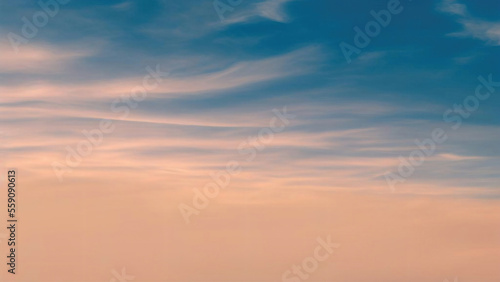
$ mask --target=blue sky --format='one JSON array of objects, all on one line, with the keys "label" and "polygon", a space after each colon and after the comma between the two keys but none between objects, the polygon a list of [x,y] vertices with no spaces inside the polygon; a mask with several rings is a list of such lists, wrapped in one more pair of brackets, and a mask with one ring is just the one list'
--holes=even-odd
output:
[{"label": "blue sky", "polygon": [[[474,93],[480,75],[499,81],[500,5],[497,1],[401,1],[402,12],[393,16],[390,23],[348,64],[339,46],[341,42],[353,43],[355,25],[362,28],[372,19],[369,11],[387,9],[387,1],[331,1],[268,0],[264,1],[244,1],[225,14],[221,22],[212,1],[69,1],[28,43],[20,45],[17,62],[9,61],[13,53],[7,35],[11,32],[21,35],[22,17],[30,18],[41,8],[32,1],[1,1],[0,31],[4,36],[0,80],[5,97],[2,107],[18,114],[17,118],[4,118],[29,129],[42,119],[49,119],[43,112],[60,112],[47,122],[61,125],[58,130],[52,129],[38,134],[79,138],[81,129],[92,127],[99,118],[110,115],[109,106],[118,94],[108,89],[143,77],[147,66],[161,65],[161,69],[169,72],[169,80],[132,111],[132,120],[116,120],[124,126],[163,126],[162,131],[174,128],[189,138],[230,136],[236,140],[230,149],[203,151],[208,156],[223,160],[242,139],[262,126],[273,108],[287,107],[298,116],[298,121],[288,130],[290,134],[321,140],[321,145],[307,141],[287,146],[276,145],[268,150],[270,155],[283,158],[290,164],[307,160],[348,160],[364,158],[385,160],[379,168],[347,165],[351,177],[378,182],[384,172],[397,166],[399,156],[405,156],[414,149],[413,140],[427,138],[435,127],[450,129],[450,124],[443,121],[443,113]],[[418,185],[488,189],[497,188],[500,151],[498,146],[500,91],[497,91],[470,116],[459,130],[450,132],[450,139],[438,149],[433,159],[418,169],[412,179]],[[32,144],[15,149],[49,151],[60,158],[69,142],[49,142],[43,147]],[[176,155],[181,151],[201,153],[199,147],[169,148],[159,147],[137,150],[132,156],[155,152]],[[48,93],[33,94],[30,84],[46,87]],[[319,187],[338,187],[321,177]],[[36,108],[41,116],[18,113]],[[335,169],[339,166],[326,163],[316,169]],[[152,127],[147,134],[158,135],[158,128]],[[70,120],[82,127],[69,129]],[[28,61],[36,52],[40,61]],[[144,119],[155,119],[154,125]]]},{"label": "blue sky", "polygon": [[[315,251],[318,236],[342,245],[307,281],[401,282],[446,281],[459,276],[461,281],[499,282],[500,160],[500,1],[486,0],[352,0],[243,0],[220,18],[212,0],[42,0],[42,3],[58,3],[58,11],[49,17],[35,0],[0,0],[0,168],[17,168],[21,211],[20,281],[113,281],[124,271],[142,281],[279,281],[291,266],[308,260]],[[379,12],[395,5],[403,11],[392,14],[390,23],[348,62],[339,46],[344,42],[355,46],[356,26],[362,29],[374,19],[370,11]],[[424,153],[416,144],[426,141],[441,130],[448,137],[407,174],[401,169],[410,156]],[[219,187],[229,162],[237,162],[241,169],[223,188]],[[479,103],[465,118],[454,112],[464,101]],[[217,191],[205,207],[196,204],[208,187]],[[25,33],[34,19],[44,21],[35,32]],[[491,96],[478,101],[476,89]],[[271,129],[272,139],[258,137]],[[198,211],[186,216],[186,205]],[[277,120],[283,123],[280,131],[274,131]],[[493,81],[486,87],[480,79]],[[284,112],[292,116],[284,123]],[[239,1],[220,0],[217,4]]]}]

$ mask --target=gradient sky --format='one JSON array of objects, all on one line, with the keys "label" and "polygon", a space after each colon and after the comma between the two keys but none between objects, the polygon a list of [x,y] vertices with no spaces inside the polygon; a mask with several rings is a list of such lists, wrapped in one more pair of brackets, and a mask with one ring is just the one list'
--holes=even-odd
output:
[{"label": "gradient sky", "polygon": [[[338,45],[342,42],[353,44],[355,26],[364,27],[372,18],[369,11],[386,9],[388,1],[286,0],[243,1],[221,21],[210,0],[70,1],[16,52],[7,38],[9,33],[22,34],[23,17],[30,19],[40,8],[35,1],[0,1],[0,124],[3,168],[18,168],[21,188],[20,274],[13,280],[2,267],[2,281],[110,281],[112,270],[124,267],[140,281],[280,281],[282,272],[314,251],[315,237],[330,235],[343,246],[335,256],[322,264],[309,281],[383,282],[428,282],[460,277],[461,281],[500,282],[500,114],[500,87],[455,131],[442,114],[474,93],[480,75],[500,82],[500,2],[491,0],[400,1],[403,9],[349,64]],[[193,188],[201,188],[211,180],[209,173],[223,169],[230,159],[242,162],[242,173],[187,226],[178,210],[179,203],[190,203]],[[429,138],[435,128],[443,128],[450,137],[392,194],[383,174],[398,168],[399,156],[407,157],[416,147],[413,140]],[[67,146],[73,147],[85,137],[81,131],[98,128],[101,119],[110,119],[117,128],[60,182],[53,171],[53,162],[65,162]],[[286,107],[296,118],[249,163],[238,151],[237,146],[269,125],[273,109]],[[109,108],[115,100],[141,83],[148,66],[170,73],[125,119]]]}]

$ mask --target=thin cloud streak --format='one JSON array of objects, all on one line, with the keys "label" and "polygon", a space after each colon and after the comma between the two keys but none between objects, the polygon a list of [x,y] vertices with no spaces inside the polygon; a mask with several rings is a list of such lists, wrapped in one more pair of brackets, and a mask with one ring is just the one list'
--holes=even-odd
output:
[{"label": "thin cloud streak", "polygon": [[458,17],[457,21],[462,25],[464,30],[460,32],[450,33],[449,36],[462,37],[472,37],[484,41],[488,44],[496,46],[500,46],[500,22],[494,22],[482,20],[474,17],[470,15],[465,5],[459,3],[455,0],[443,0],[438,7],[438,10]]}]

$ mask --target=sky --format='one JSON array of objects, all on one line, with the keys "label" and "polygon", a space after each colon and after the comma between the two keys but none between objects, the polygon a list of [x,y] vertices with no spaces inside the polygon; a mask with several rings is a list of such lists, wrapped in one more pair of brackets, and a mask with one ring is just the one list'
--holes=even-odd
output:
[{"label": "sky", "polygon": [[[19,273],[13,277],[2,263],[1,281],[119,281],[115,274],[125,268],[135,281],[286,281],[281,275],[294,264],[299,264],[315,250],[317,237],[331,236],[341,247],[312,273],[307,281],[384,282],[408,281],[500,281],[500,241],[500,115],[500,1],[416,0],[339,1],[335,0],[215,0],[134,0],[86,1],[70,0],[14,1],[0,0],[0,138],[2,171],[18,169],[20,193]],[[229,183],[213,196],[195,204],[196,194],[215,181],[213,175],[228,175]],[[237,162],[238,173],[229,174],[227,166]],[[437,131],[446,137],[441,143],[432,139]],[[433,152],[425,152],[417,145],[427,142]],[[373,14],[386,16],[384,24],[378,24]],[[0,251],[8,251],[0,231]],[[2,209],[7,198],[1,193]]]}]

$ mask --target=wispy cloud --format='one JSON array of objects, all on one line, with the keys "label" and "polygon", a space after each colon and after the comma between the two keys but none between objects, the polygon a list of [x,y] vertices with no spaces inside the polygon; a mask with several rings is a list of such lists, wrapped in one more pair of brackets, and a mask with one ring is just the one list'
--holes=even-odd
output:
[{"label": "wispy cloud", "polygon": [[90,49],[77,48],[73,49],[69,48],[62,48],[49,45],[31,44],[24,47],[20,52],[15,52],[8,44],[0,44],[0,48],[3,52],[0,52],[0,73],[53,73],[64,70],[65,67],[79,59],[91,56],[95,51]]},{"label": "wispy cloud", "polygon": [[[281,78],[307,74],[315,68],[310,65],[321,58],[321,50],[313,45],[286,54],[250,61],[241,61],[217,71],[166,79],[162,86],[151,92],[152,94],[173,96],[189,94],[201,94],[218,90],[225,90],[268,81]],[[29,85],[21,85],[1,86],[0,90],[5,94],[5,100],[11,102],[36,97],[39,101],[47,98],[51,99],[59,97],[69,98],[82,101],[92,99],[101,99],[119,96],[124,93],[128,93],[135,85],[141,81],[142,77],[131,77],[106,80],[91,83],[87,82],[66,84],[40,80]],[[33,57],[37,60],[26,59],[34,69],[40,72],[50,72],[55,64],[62,64],[67,61],[82,56],[79,52],[66,52],[47,51],[43,49],[34,49],[33,53],[23,53],[25,57]],[[3,63],[11,72],[23,67],[24,57],[15,57],[7,61]],[[170,67],[175,69],[175,65]]]},{"label": "wispy cloud", "polygon": [[455,0],[444,0],[438,5],[438,9],[443,12],[456,15],[465,16],[467,13],[467,9],[465,5],[459,3]]},{"label": "wispy cloud", "polygon": [[297,0],[267,0],[257,3],[253,3],[244,10],[242,4],[242,11],[229,18],[225,22],[225,24],[230,24],[248,22],[252,20],[260,19],[264,19],[276,22],[285,23],[292,21],[290,17],[286,11],[286,5],[291,2]]},{"label": "wispy cloud", "polygon": [[443,0],[438,6],[438,10],[445,13],[453,15],[458,17],[457,22],[463,25],[463,31],[460,32],[450,33],[449,36],[464,37],[470,37],[485,41],[488,44],[497,46],[500,45],[500,22],[486,21],[470,15],[465,5],[455,0]]},{"label": "wispy cloud", "polygon": [[281,23],[287,22],[290,20],[285,10],[286,4],[294,0],[267,0],[267,1],[257,4],[257,8],[258,14],[265,18],[278,22],[283,22]]}]

